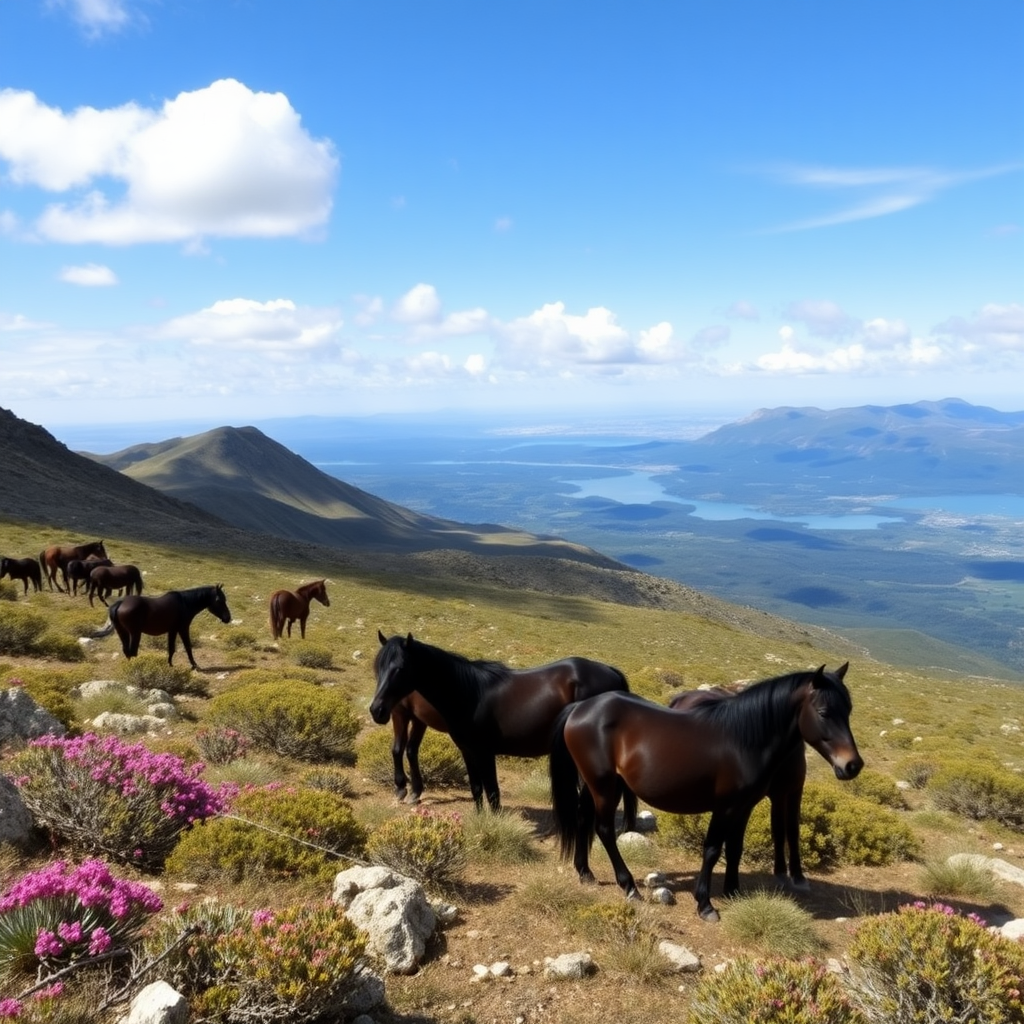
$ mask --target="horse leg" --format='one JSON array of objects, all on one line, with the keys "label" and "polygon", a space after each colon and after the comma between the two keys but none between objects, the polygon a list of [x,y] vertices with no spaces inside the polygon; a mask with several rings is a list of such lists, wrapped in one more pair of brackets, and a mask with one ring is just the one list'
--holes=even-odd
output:
[{"label": "horse leg", "polygon": [[620,792],[618,777],[614,775],[605,786],[599,788],[597,795],[591,791],[595,813],[595,825],[596,833],[607,853],[615,874],[616,882],[623,890],[627,898],[635,900],[641,898],[634,878],[624,861],[617,846],[615,828],[615,814]]},{"label": "horse leg", "polygon": [[731,898],[739,894],[739,866],[742,855],[746,828],[752,808],[741,810],[728,816],[725,844],[726,867],[723,892],[727,898]]},{"label": "horse leg", "polygon": [[300,630],[300,634],[302,639],[306,638],[305,637],[306,617],[299,617]]},{"label": "horse leg", "polygon": [[714,812],[709,823],[704,842],[702,854],[702,864],[696,884],[694,893],[698,906],[699,917],[710,922],[716,922],[720,920],[718,912],[713,906],[710,899],[710,882],[712,871],[721,854],[724,843],[727,825],[721,812]]},{"label": "horse leg", "polygon": [[407,732],[408,722],[401,716],[393,712],[392,716],[393,738],[391,750],[393,760],[394,772],[395,796],[400,801],[405,801],[407,793],[407,780],[404,769],[404,757],[407,741]]},{"label": "horse leg", "polygon": [[[189,630],[187,626],[179,630],[183,646],[187,655],[192,668],[198,671],[198,666],[194,658],[191,645]],[[169,655],[173,657],[173,639],[169,639]],[[169,638],[175,637],[173,629],[169,634]]]},{"label": "horse leg", "polygon": [[770,818],[774,860],[773,873],[784,882],[787,874],[786,854],[787,820],[786,798],[784,794],[772,794],[770,798]]},{"label": "horse leg", "polygon": [[411,788],[409,803],[418,803],[422,795],[424,785],[419,763],[419,749],[427,728],[426,724],[414,717],[411,722],[411,727],[408,733],[408,739],[406,751],[409,763],[410,784]]},{"label": "horse leg", "polygon": [[786,835],[789,849],[789,870],[791,883],[794,888],[803,891],[809,890],[810,886],[802,870],[800,851],[800,833],[802,790],[802,786],[788,794],[784,802]]},{"label": "horse leg", "polygon": [[500,810],[500,795],[496,767],[496,758],[492,754],[489,758],[485,758],[483,768],[483,781],[486,794],[491,810],[496,813]]},{"label": "horse leg", "polygon": [[576,836],[574,848],[574,866],[582,883],[589,884],[595,883],[596,879],[589,866],[589,852],[594,838],[595,812],[593,798],[588,787],[584,784],[579,793],[576,811]]},{"label": "horse leg", "polygon": [[478,813],[482,812],[484,787],[479,765],[475,753],[471,755],[462,749],[462,751],[468,774],[471,793]]}]

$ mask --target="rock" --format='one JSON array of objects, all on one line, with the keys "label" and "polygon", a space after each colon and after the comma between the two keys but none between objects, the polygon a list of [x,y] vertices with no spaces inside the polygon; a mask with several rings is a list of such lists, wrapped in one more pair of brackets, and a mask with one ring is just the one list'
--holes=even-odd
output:
[{"label": "rock", "polygon": [[414,973],[424,955],[427,942],[433,933],[436,923],[436,917],[419,883],[387,868],[377,866],[365,868],[357,867],[339,873],[335,879],[332,899],[343,907],[348,918],[369,935],[368,949],[383,960],[387,972],[399,974]]},{"label": "rock", "polygon": [[457,907],[448,903],[440,903],[432,905],[437,921],[442,926],[449,926],[457,920],[459,911]]},{"label": "rock", "polygon": [[12,739],[32,740],[44,735],[65,736],[66,729],[57,718],[39,706],[25,690],[19,686],[0,692],[0,745]]},{"label": "rock", "polygon": [[478,980],[478,981],[486,979],[490,973],[489,968],[483,964],[475,964],[472,969],[474,976],[474,980]]},{"label": "rock", "polygon": [[698,956],[685,947],[663,939],[659,944],[659,951],[672,965],[674,970],[679,973],[693,973],[701,970],[701,962]]},{"label": "rock", "polygon": [[189,1012],[187,1000],[166,982],[158,981],[144,987],[131,1002],[128,1015],[121,1019],[121,1024],[187,1024]]},{"label": "rock", "polygon": [[129,735],[159,731],[167,723],[161,718],[150,715],[137,715],[109,712],[103,712],[91,721],[94,728],[100,731],[117,733],[121,735]]},{"label": "rock", "polygon": [[670,889],[664,886],[659,886],[652,891],[652,897],[654,901],[663,905],[675,905],[676,901],[674,894]]},{"label": "rock", "polygon": [[1019,918],[1007,922],[998,929],[999,934],[1008,939],[1019,941],[1024,941],[1024,919]]},{"label": "rock", "polygon": [[546,977],[573,980],[578,980],[593,974],[597,968],[590,954],[585,952],[566,953],[554,958],[546,957],[544,963],[544,973]]},{"label": "rock", "polygon": [[385,983],[381,977],[367,968],[362,968],[358,973],[355,987],[345,995],[342,1010],[346,1016],[354,1014],[364,1014],[382,1005],[385,1000]]},{"label": "rock", "polygon": [[617,838],[618,846],[633,847],[633,848],[642,847],[647,848],[653,845],[652,840],[645,835],[635,831],[621,833]]},{"label": "rock", "polygon": [[0,843],[10,843],[18,847],[26,847],[31,839],[34,825],[32,817],[24,802],[16,785],[4,775],[0,774]]},{"label": "rock", "polygon": [[952,855],[946,862],[952,866],[968,864],[979,870],[987,870],[1000,879],[1024,886],[1024,870],[1004,860],[996,858],[989,858],[982,855],[961,853]]},{"label": "rock", "polygon": [[664,885],[666,880],[664,874],[657,872],[652,872],[645,875],[644,882],[645,887],[652,889]]},{"label": "rock", "polygon": [[499,961],[492,964],[489,969],[489,973],[494,977],[511,977],[514,973],[510,963],[506,961]]},{"label": "rock", "polygon": [[641,833],[657,832],[658,828],[657,818],[654,813],[649,810],[643,810],[638,812],[636,819],[635,831]]}]

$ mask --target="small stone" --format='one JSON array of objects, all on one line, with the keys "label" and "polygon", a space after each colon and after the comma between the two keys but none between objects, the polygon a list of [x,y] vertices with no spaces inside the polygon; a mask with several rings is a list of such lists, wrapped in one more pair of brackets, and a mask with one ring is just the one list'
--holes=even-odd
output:
[{"label": "small stone", "polygon": [[684,946],[664,940],[659,943],[658,950],[671,964],[677,973],[691,973],[698,972],[701,968],[701,963],[698,956]]},{"label": "small stone", "polygon": [[664,884],[666,880],[664,875],[659,872],[651,872],[645,876],[644,885],[648,888],[655,888]]},{"label": "small stone", "polygon": [[675,905],[676,901],[675,897],[671,890],[664,886],[660,886],[653,890],[652,895],[654,901],[663,905]]},{"label": "small stone", "polygon": [[992,849],[996,851],[1000,851],[1004,849],[1003,843],[999,842],[994,842],[992,845]]},{"label": "small stone", "polygon": [[513,975],[511,964],[505,961],[499,961],[492,964],[489,969],[490,974],[494,977],[509,977]]},{"label": "small stone", "polygon": [[482,980],[488,977],[490,973],[489,969],[486,965],[480,964],[475,964],[472,969],[477,980]]},{"label": "small stone", "polygon": [[657,819],[654,813],[649,810],[643,810],[637,813],[635,828],[636,831],[642,833],[654,832],[658,830],[658,826]]}]

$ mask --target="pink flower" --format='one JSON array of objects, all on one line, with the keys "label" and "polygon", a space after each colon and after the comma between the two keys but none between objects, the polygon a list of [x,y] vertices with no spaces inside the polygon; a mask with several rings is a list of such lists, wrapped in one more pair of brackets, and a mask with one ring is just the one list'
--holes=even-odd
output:
[{"label": "pink flower", "polygon": [[41,990],[35,994],[34,998],[38,1000],[55,999],[59,997],[64,992],[64,986],[63,982],[56,982],[51,985]]},{"label": "pink flower", "polygon": [[22,1009],[22,1004],[17,1000],[12,998],[0,999],[0,1020],[12,1020],[18,1017],[21,1013]]},{"label": "pink flower", "polygon": [[59,956],[65,949],[64,943],[60,941],[54,933],[46,929],[41,929],[38,934],[34,948],[35,955],[41,958],[54,957]]},{"label": "pink flower", "polygon": [[88,951],[90,956],[98,956],[107,951],[112,946],[112,941],[108,933],[102,926],[98,926],[94,930],[91,937]]}]

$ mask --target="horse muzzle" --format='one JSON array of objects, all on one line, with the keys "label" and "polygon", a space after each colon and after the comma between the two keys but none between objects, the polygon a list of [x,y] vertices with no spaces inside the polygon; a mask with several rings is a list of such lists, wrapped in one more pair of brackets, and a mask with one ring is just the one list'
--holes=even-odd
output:
[{"label": "horse muzzle", "polygon": [[864,760],[857,754],[845,761],[836,758],[832,762],[833,770],[837,779],[841,781],[849,781],[857,777],[864,766]]},{"label": "horse muzzle", "polygon": [[382,725],[387,723],[390,717],[390,711],[384,707],[383,703],[375,700],[369,705],[369,712],[373,721],[377,724]]}]

